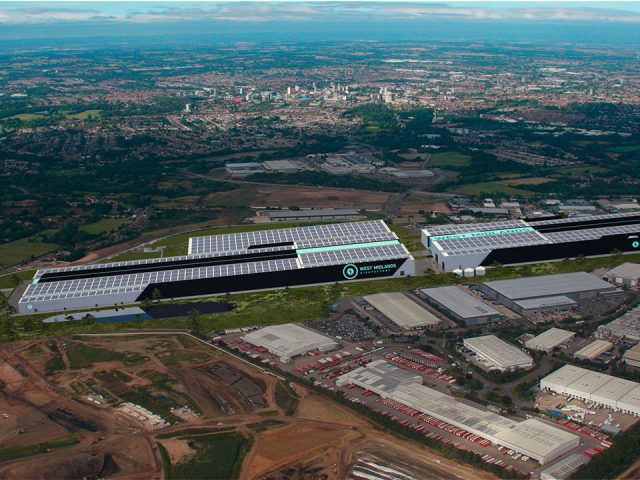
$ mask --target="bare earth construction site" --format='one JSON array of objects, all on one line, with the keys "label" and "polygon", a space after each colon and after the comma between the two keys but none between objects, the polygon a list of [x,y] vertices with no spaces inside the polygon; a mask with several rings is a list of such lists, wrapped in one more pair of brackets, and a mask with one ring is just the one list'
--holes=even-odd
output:
[{"label": "bare earth construction site", "polygon": [[119,478],[123,479],[196,478],[340,478],[381,465],[417,478],[492,478],[490,474],[442,459],[425,448],[374,429],[367,419],[297,384],[292,385],[248,363],[184,334],[144,334],[136,333],[107,336],[81,336],[8,344],[0,349],[0,478]]}]

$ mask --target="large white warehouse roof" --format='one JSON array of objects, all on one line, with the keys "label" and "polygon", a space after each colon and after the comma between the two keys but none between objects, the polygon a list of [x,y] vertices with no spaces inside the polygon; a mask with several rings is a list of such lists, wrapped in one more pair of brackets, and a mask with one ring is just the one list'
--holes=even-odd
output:
[{"label": "large white warehouse roof", "polygon": [[503,280],[486,282],[484,285],[500,295],[512,300],[541,297],[576,294],[582,292],[615,290],[615,287],[608,283],[585,272],[570,273],[523,278],[508,280]]},{"label": "large white warehouse roof", "polygon": [[531,357],[516,347],[500,339],[494,335],[483,336],[464,339],[464,345],[500,369],[521,368],[525,368],[531,365],[533,361]]},{"label": "large white warehouse roof", "polygon": [[553,348],[566,342],[575,336],[574,332],[569,331],[557,328],[552,328],[544,332],[525,342],[525,346],[528,348],[543,351],[551,351]]},{"label": "large white warehouse roof", "polygon": [[440,319],[413,300],[401,292],[393,292],[391,293],[380,293],[366,296],[363,298],[377,310],[403,329],[410,329],[440,324]]},{"label": "large white warehouse roof", "polygon": [[566,365],[540,380],[540,388],[554,391],[558,393],[572,395],[576,397],[597,402],[615,409],[621,409],[640,416],[640,384],[601,373],[570,365]]},{"label": "large white warehouse roof", "polygon": [[334,349],[339,347],[338,343],[331,339],[315,332],[294,324],[285,324],[281,325],[270,326],[251,332],[243,337],[244,341],[253,345],[266,348],[272,353],[280,357],[282,361],[287,361],[295,356],[304,354],[314,350],[326,351]]},{"label": "large white warehouse roof", "polygon": [[[579,438],[575,435],[537,420],[529,420],[518,422],[461,401],[449,395],[424,386],[410,374],[382,360],[378,360],[343,375],[338,380],[338,385],[355,384],[372,391],[384,397],[416,409],[426,414],[481,436],[493,442],[518,451],[535,459],[544,464],[571,450],[579,445]],[[411,375],[403,381],[397,371]]]}]

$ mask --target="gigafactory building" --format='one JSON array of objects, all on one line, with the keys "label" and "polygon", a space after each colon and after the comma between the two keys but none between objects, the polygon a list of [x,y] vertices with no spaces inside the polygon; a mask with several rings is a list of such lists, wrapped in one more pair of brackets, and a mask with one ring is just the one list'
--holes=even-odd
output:
[{"label": "gigafactory building", "polygon": [[196,237],[189,238],[188,254],[184,256],[38,270],[19,302],[19,312],[24,313],[127,304],[158,297],[165,299],[274,288],[375,278],[379,277],[413,275],[415,271],[414,258],[383,221],[376,220]]},{"label": "gigafactory building", "polygon": [[429,227],[422,230],[421,236],[422,242],[434,258],[440,270],[445,271],[491,265],[497,262],[504,265],[533,262],[556,260],[568,257],[606,255],[617,250],[623,252],[640,251],[640,213],[622,213],[620,214],[599,215],[583,218],[568,218],[526,221],[521,219],[487,223],[445,225]]}]

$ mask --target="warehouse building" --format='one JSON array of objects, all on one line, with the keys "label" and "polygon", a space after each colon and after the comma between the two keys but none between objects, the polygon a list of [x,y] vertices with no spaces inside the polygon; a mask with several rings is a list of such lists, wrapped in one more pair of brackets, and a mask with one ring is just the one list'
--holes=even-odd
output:
[{"label": "warehouse building", "polygon": [[567,255],[578,256],[608,255],[615,250],[626,252],[640,251],[640,213],[630,213],[596,215],[583,218],[560,218],[528,221],[520,219],[486,223],[440,225],[422,229],[421,241],[434,258],[439,270],[449,272],[459,268],[474,268],[478,266],[490,266],[495,263],[504,265],[548,261],[564,259]]},{"label": "warehouse building", "polygon": [[399,292],[381,293],[370,295],[363,297],[368,303],[390,320],[404,330],[409,330],[422,329],[436,326],[440,323],[440,319],[404,294]]},{"label": "warehouse building", "polygon": [[469,326],[482,325],[502,320],[503,315],[496,310],[479,299],[467,293],[455,286],[444,286],[441,287],[421,289],[419,292],[420,297],[457,322]]},{"label": "warehouse building", "polygon": [[518,309],[514,302],[532,299],[545,299],[552,297],[564,296],[574,300],[594,297],[601,293],[615,291],[616,287],[585,272],[576,272],[571,273],[523,278],[508,280],[490,281],[480,285],[480,289],[498,302],[514,310]]},{"label": "warehouse building", "polygon": [[286,324],[282,325],[270,326],[251,332],[243,337],[244,341],[255,346],[265,348],[272,354],[278,356],[283,363],[288,363],[293,357],[306,354],[313,351],[326,352],[337,349],[340,345],[332,339],[297,325],[293,324]]},{"label": "warehouse building", "polygon": [[623,362],[628,365],[635,367],[640,368],[640,344],[636,344],[636,345],[626,351],[623,356]]},{"label": "warehouse building", "polygon": [[565,345],[571,341],[576,334],[573,332],[557,328],[552,328],[540,334],[525,342],[525,347],[529,349],[546,352],[551,352],[556,346]]},{"label": "warehouse building", "polygon": [[513,310],[517,313],[523,316],[528,317],[552,313],[556,313],[568,311],[577,308],[577,302],[564,295],[518,300],[513,302]]},{"label": "warehouse building", "polygon": [[636,342],[640,342],[640,306],[638,306],[608,324],[599,326],[595,335],[599,338],[608,339],[624,339],[625,341]]},{"label": "warehouse building", "polygon": [[383,221],[377,220],[215,235],[189,238],[188,255],[183,256],[38,270],[19,302],[19,312],[24,313],[128,304],[151,298],[176,298],[303,285],[329,283],[393,276],[413,275],[415,270],[413,257]]},{"label": "warehouse building", "polygon": [[638,383],[571,365],[566,365],[540,380],[540,389],[552,391],[567,396],[571,396],[581,400],[591,402],[640,417],[640,384]]},{"label": "warehouse building", "polygon": [[577,453],[568,456],[560,460],[546,469],[539,473],[541,480],[564,480],[568,478],[581,467],[589,462],[590,458],[582,453]]},{"label": "warehouse building", "polygon": [[581,360],[594,360],[606,352],[610,352],[613,348],[613,344],[607,341],[603,340],[595,340],[574,353],[574,357]]},{"label": "warehouse building", "polygon": [[627,288],[632,288],[637,287],[640,283],[640,264],[627,262],[610,270],[603,275],[603,279],[613,284]]},{"label": "warehouse building", "polygon": [[493,443],[526,455],[542,464],[546,464],[579,446],[579,437],[573,434],[535,419],[531,419],[518,422],[461,401],[449,395],[422,385],[420,375],[414,375],[382,360],[376,360],[367,365],[342,375],[337,379],[337,386],[343,386],[353,384],[391,400],[402,404],[486,439]]},{"label": "warehouse building", "polygon": [[356,219],[361,216],[357,210],[353,209],[312,209],[290,210],[286,209],[284,210],[267,210],[258,212],[259,216],[268,218],[272,221],[276,221],[280,222],[285,221],[316,220],[337,220]]},{"label": "warehouse building", "polygon": [[527,354],[516,347],[500,339],[494,335],[483,336],[470,338],[463,340],[464,346],[476,354],[478,358],[486,364],[492,369],[496,369],[502,371],[508,371],[525,368],[533,367],[533,359]]}]

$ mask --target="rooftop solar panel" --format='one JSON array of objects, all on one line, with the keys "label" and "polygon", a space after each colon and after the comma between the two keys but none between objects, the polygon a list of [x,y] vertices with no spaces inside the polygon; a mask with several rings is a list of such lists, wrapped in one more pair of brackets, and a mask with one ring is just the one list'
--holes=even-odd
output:
[{"label": "rooftop solar panel", "polygon": [[620,218],[621,219],[628,217],[638,216],[638,212],[625,212],[627,213],[610,214],[594,215],[582,217],[573,217],[557,219],[543,220],[538,220],[526,222],[530,225],[535,226],[550,225],[583,221],[599,220],[614,219]]},{"label": "rooftop solar panel", "polygon": [[433,226],[425,229],[429,236],[440,236],[451,235],[470,232],[480,232],[496,230],[501,230],[514,228],[527,227],[527,223],[522,220],[507,220],[505,221],[487,223],[467,224],[457,224]]},{"label": "rooftop solar panel", "polygon": [[373,241],[398,238],[388,228],[382,220],[367,221],[344,223],[258,231],[198,237],[193,237],[190,242],[190,253],[194,254],[218,251],[237,250],[247,249],[252,245],[261,245],[289,241],[293,241],[299,249],[309,246],[329,245],[339,241],[343,243],[359,243],[363,241]]}]

